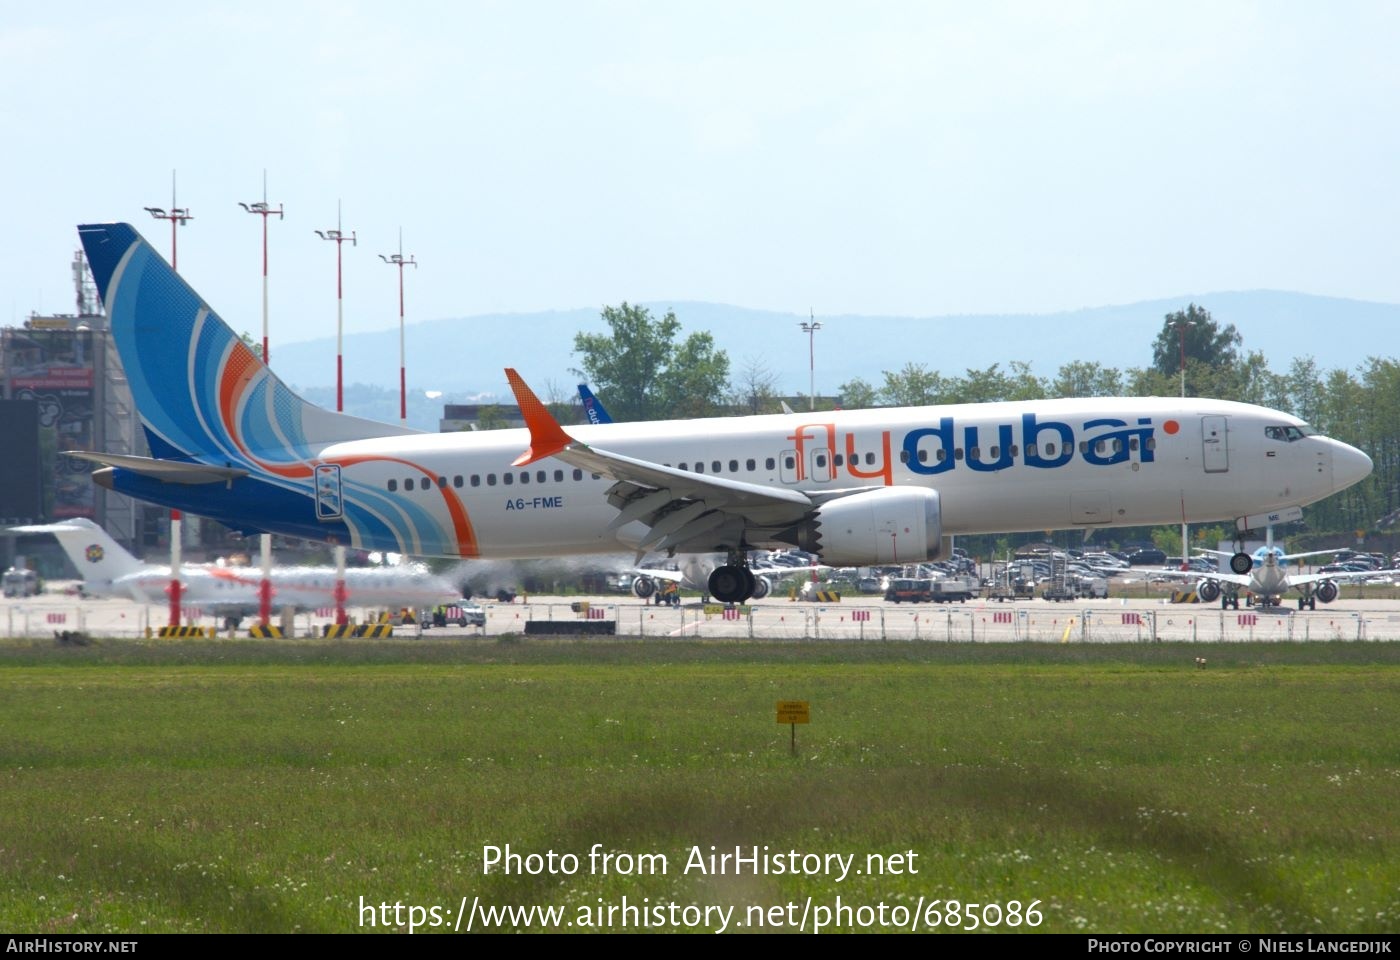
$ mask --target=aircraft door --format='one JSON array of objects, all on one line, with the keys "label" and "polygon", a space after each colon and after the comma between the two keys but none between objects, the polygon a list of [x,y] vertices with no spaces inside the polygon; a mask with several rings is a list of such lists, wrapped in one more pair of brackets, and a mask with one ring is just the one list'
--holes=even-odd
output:
[{"label": "aircraft door", "polygon": [[831,452],[825,447],[813,448],[809,453],[809,463],[808,476],[814,481],[823,483],[832,479],[835,472],[831,459]]},{"label": "aircraft door", "polygon": [[340,519],[343,515],[340,466],[336,464],[321,464],[315,468],[316,514],[318,520],[327,521]]},{"label": "aircraft door", "polygon": [[1228,472],[1228,418],[1224,416],[1203,416],[1202,421],[1203,461],[1205,473]]}]

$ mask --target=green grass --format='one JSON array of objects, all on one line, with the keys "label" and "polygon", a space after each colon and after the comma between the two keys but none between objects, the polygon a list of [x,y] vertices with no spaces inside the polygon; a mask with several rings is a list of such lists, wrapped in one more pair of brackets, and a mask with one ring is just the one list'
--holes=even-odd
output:
[{"label": "green grass", "polygon": [[[456,908],[462,896],[496,904],[583,906],[637,901],[763,906],[792,902],[913,905],[921,899],[1039,903],[1044,931],[1395,931],[1400,915],[1400,644],[1085,645],[462,641],[418,642],[98,642],[78,649],[20,642],[0,644],[0,872],[0,928],[19,931],[355,931],[359,900]],[[916,853],[917,874],[878,877],[682,875],[691,846],[818,853]],[[577,876],[483,874],[483,846],[508,844],[516,853],[573,853],[583,860]],[[595,843],[604,851],[667,855],[666,876],[590,874],[586,856]],[[772,714],[777,699],[810,700],[813,723],[798,729],[798,757]]]}]

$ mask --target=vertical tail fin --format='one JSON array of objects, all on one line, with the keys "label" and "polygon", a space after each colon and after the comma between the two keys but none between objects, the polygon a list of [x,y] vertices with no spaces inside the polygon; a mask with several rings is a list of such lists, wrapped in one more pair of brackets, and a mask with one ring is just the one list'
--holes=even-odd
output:
[{"label": "vertical tail fin", "polygon": [[147,566],[123,548],[95,522],[84,518],[75,518],[58,523],[10,528],[10,532],[27,534],[52,533],[84,581],[85,589],[90,594],[103,596],[113,594],[113,583],[120,578],[144,570]]},{"label": "vertical tail fin", "polygon": [[303,400],[282,383],[132,226],[121,223],[79,226],[79,233],[107,312],[111,331],[154,457],[241,467],[294,480],[310,477],[308,462],[325,443],[419,432],[327,411]]},{"label": "vertical tail fin", "polygon": [[596,424],[608,424],[614,422],[601,403],[591,392],[586,384],[579,384],[577,389],[589,423]]}]

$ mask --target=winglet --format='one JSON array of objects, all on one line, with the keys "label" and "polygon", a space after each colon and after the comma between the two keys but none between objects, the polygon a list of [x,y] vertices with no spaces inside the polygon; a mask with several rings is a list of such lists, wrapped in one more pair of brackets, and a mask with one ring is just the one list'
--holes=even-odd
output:
[{"label": "winglet", "polygon": [[576,441],[565,432],[547,408],[526,384],[513,367],[505,369],[506,374],[530,434],[530,447],[513,462],[512,466],[523,466],[557,454]]}]

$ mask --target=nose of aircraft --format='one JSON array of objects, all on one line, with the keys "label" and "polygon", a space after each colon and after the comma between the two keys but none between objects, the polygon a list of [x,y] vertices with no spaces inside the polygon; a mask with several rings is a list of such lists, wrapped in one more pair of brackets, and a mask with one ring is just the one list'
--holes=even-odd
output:
[{"label": "nose of aircraft", "polygon": [[1342,490],[1366,478],[1372,472],[1373,463],[1370,457],[1359,449],[1338,441],[1333,441],[1332,460],[1334,490]]}]

